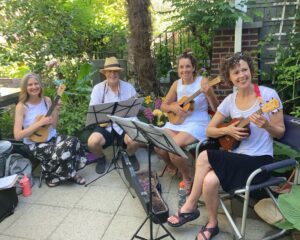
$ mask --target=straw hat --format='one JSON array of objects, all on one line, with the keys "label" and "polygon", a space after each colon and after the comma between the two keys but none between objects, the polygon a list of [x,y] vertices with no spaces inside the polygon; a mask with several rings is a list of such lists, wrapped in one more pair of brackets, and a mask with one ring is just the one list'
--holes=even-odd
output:
[{"label": "straw hat", "polygon": [[117,71],[122,71],[123,69],[120,65],[116,57],[110,57],[105,59],[104,68],[100,70],[100,71],[103,75],[106,70]]},{"label": "straw hat", "polygon": [[271,225],[273,225],[283,219],[283,217],[278,209],[275,205],[271,198],[267,198],[260,200],[256,205],[255,203],[254,209],[258,216],[262,218],[263,220]]}]

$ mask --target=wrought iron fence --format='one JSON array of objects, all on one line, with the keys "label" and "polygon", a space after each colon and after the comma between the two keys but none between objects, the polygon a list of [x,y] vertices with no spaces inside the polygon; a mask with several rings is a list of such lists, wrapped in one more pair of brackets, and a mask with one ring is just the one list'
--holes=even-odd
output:
[{"label": "wrought iron fence", "polygon": [[191,31],[185,30],[182,30],[174,32],[165,32],[159,35],[153,42],[153,53],[155,58],[156,64],[157,74],[157,78],[160,79],[161,91],[165,94],[174,80],[178,79],[176,67],[177,63],[177,58],[186,48],[190,48],[193,52],[198,61],[198,69],[204,68],[209,70],[210,66],[210,61],[207,56],[208,56],[207,50],[201,47],[197,38],[193,35]]},{"label": "wrought iron fence", "polygon": [[92,59],[104,59],[107,57],[114,56],[118,58],[119,59],[123,59],[127,58],[127,37],[121,34],[110,34],[104,33],[106,34],[100,34],[98,38],[95,41],[93,45],[92,54]]}]

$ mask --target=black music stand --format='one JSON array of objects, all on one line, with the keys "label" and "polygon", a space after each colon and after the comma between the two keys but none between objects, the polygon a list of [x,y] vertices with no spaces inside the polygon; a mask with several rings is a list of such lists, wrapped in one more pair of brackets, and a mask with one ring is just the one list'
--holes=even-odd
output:
[{"label": "black music stand", "polygon": [[[188,158],[181,148],[177,145],[173,139],[162,129],[142,122],[128,119],[124,119],[117,117],[113,116],[109,116],[112,120],[118,124],[127,133],[129,137],[136,141],[147,145],[148,153],[148,165],[149,191],[149,207],[147,210],[147,217],[140,226],[131,239],[132,240],[135,238],[146,240],[148,240],[138,235],[139,232],[142,228],[148,219],[150,220],[150,240],[155,240],[162,239],[168,236],[175,240],[171,233],[169,232],[155,215],[152,210],[152,199],[151,192],[152,194],[151,173],[151,153],[154,147],[160,148],[172,153],[183,157]],[[153,218],[165,231],[167,233],[155,239],[153,237]]]},{"label": "black music stand", "polygon": [[[122,148],[123,143],[118,144],[116,149],[114,142],[115,139],[114,126],[117,123],[113,123],[107,115],[112,115],[117,116],[122,118],[135,117],[138,113],[141,106],[145,98],[130,98],[130,99],[123,101],[118,102],[106,103],[95,105],[89,106],[86,119],[86,126],[94,124],[109,123],[111,128],[113,141],[113,157],[108,167],[105,172],[88,183],[84,185],[87,186],[97,180],[104,176],[116,168],[116,170],[120,169],[117,162],[120,152],[120,148]],[[128,187],[123,179],[118,170],[118,173],[126,186]]]}]

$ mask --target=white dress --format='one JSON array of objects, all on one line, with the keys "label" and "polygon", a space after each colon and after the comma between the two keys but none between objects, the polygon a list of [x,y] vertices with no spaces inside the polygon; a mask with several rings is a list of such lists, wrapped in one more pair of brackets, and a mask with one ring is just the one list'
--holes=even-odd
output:
[{"label": "white dress", "polygon": [[[186,132],[191,135],[198,140],[202,140],[206,138],[206,129],[208,124],[210,120],[210,116],[208,114],[208,103],[204,93],[199,94],[194,100],[194,110],[191,115],[186,118],[183,123],[179,125],[175,125],[169,122],[162,128],[170,129],[174,131]],[[182,79],[179,79],[177,83],[177,98],[178,100],[185,96],[189,97],[201,87],[202,76],[198,76],[193,83],[189,84],[182,84]]]}]

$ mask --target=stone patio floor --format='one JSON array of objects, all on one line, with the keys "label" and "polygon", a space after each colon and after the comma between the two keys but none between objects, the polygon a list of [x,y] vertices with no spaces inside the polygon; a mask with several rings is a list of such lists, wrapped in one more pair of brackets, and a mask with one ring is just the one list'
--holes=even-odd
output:
[{"label": "stone patio floor", "polygon": [[[133,198],[118,174],[118,170],[113,171],[86,187],[73,184],[63,185],[53,188],[49,188],[44,182],[41,188],[38,188],[38,179],[34,179],[36,183],[33,188],[33,194],[26,198],[19,196],[19,203],[14,214],[0,223],[0,240],[22,240],[26,239],[45,240],[126,240],[130,239],[147,216],[138,198]],[[164,226],[169,230],[176,240],[181,240],[194,239],[201,226],[205,224],[207,220],[207,215],[204,207],[200,207],[201,216],[196,220],[189,223],[179,228],[171,228],[165,222]],[[179,179],[166,173],[163,177],[158,179],[162,186],[162,196],[168,205],[170,214],[173,214],[177,209],[177,203],[178,199],[177,194]],[[275,230],[271,226],[258,219],[249,219],[247,226],[247,238],[252,240],[261,239],[268,233]],[[220,208],[218,219],[221,232],[213,239],[218,240],[225,240],[234,239],[233,233],[230,225]],[[98,176],[95,172],[95,164],[90,164],[79,173],[89,182]],[[141,170],[146,170],[148,166],[147,161],[147,151],[144,149],[139,149],[136,155],[140,162],[141,166]],[[152,169],[159,172],[163,167],[163,162],[154,154],[152,157]],[[138,235],[150,240],[150,230],[149,223],[146,223]],[[165,233],[163,229],[154,223],[153,233],[155,238]],[[279,239],[286,240],[290,240],[291,236],[286,236]],[[112,155],[110,150],[105,150],[108,157]],[[119,170],[124,179],[123,171]],[[134,190],[130,191],[136,196]],[[171,239],[169,236],[163,239]]]}]

